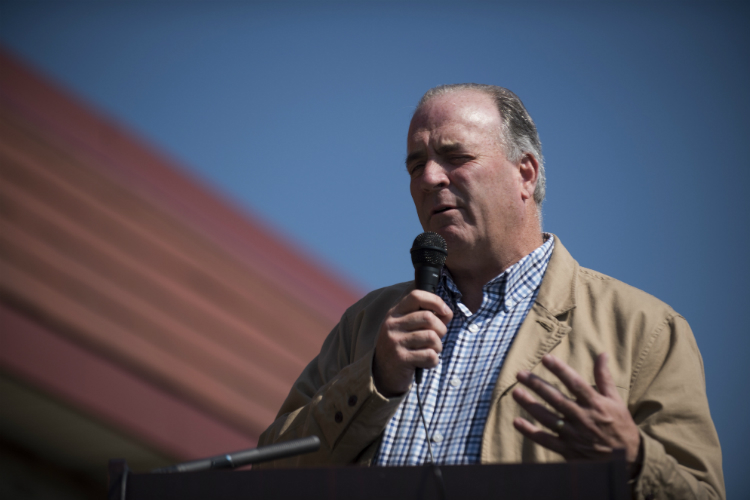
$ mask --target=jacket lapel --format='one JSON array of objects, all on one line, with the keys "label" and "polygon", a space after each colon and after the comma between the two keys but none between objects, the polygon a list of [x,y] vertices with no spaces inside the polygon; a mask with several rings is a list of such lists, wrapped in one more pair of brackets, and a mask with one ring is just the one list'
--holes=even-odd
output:
[{"label": "jacket lapel", "polygon": [[540,363],[543,356],[551,351],[571,329],[562,318],[575,307],[575,288],[578,265],[556,236],[555,245],[536,300],[518,331],[499,373],[493,392],[491,411],[495,408],[498,399],[517,383],[516,374],[521,370],[530,370]]},{"label": "jacket lapel", "polygon": [[569,331],[569,327],[561,323],[552,315],[534,304],[516,335],[512,345],[501,368],[493,393],[493,404],[517,383],[516,374],[522,370],[531,370],[540,363],[543,356],[551,351]]}]

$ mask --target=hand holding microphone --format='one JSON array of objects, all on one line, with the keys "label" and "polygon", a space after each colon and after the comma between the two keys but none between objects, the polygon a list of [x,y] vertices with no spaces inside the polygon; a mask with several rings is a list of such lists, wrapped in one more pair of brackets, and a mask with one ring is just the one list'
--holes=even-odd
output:
[{"label": "hand holding microphone", "polygon": [[416,289],[405,296],[389,311],[381,327],[376,344],[373,366],[373,374],[376,387],[380,393],[387,397],[397,396],[406,392],[414,379],[416,368],[432,368],[438,364],[438,356],[442,350],[441,338],[447,333],[447,325],[453,317],[453,312],[440,297],[432,293],[439,280],[440,274],[447,252],[443,238],[435,233],[423,233],[416,238],[412,250],[412,260],[415,266]]}]

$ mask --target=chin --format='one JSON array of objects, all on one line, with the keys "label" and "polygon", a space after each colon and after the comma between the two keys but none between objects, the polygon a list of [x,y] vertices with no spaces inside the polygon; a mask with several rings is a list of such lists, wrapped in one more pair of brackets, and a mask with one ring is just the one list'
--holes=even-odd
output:
[{"label": "chin", "polygon": [[445,240],[448,246],[449,252],[451,248],[456,249],[465,246],[466,242],[466,235],[458,228],[454,226],[450,226],[444,227],[432,231],[441,235]]}]

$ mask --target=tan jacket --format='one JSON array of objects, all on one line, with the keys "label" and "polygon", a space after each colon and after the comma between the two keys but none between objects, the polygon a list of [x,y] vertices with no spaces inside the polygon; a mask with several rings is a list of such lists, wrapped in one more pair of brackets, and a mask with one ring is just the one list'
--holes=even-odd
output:
[{"label": "tan jacket", "polygon": [[[518,415],[534,421],[510,396],[519,370],[530,370],[570,395],[566,388],[541,363],[542,355],[552,352],[595,385],[593,374],[595,355],[604,351],[610,354],[609,368],[619,390],[641,432],[644,452],[643,468],[633,488],[634,499],[725,499],[720,446],[707,403],[702,360],[693,335],[685,319],[660,300],[614,279],[579,266],[557,238],[537,299],[517,334],[499,374],[484,431],[481,456],[482,463],[561,461],[563,457],[530,441],[514,429],[512,422]],[[373,351],[379,328],[388,310],[413,286],[413,281],[374,291],[349,308],[322,346],[320,354],[303,370],[283,405],[276,420],[260,439],[260,445],[316,434],[323,444],[318,452],[265,465],[270,466],[292,466],[360,463],[369,464],[377,449],[384,428],[403,398],[384,399],[375,389],[371,373]]]}]

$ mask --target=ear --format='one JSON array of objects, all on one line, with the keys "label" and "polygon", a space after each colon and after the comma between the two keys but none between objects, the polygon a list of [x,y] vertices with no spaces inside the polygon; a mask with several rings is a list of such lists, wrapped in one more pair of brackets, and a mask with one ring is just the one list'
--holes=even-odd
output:
[{"label": "ear", "polygon": [[539,164],[536,158],[531,153],[526,153],[519,163],[518,166],[520,174],[521,190],[522,199],[525,201],[529,199],[533,199],[535,189],[539,174]]}]

